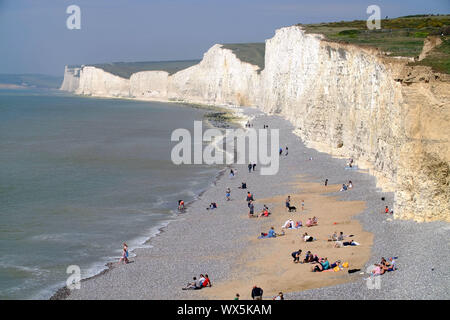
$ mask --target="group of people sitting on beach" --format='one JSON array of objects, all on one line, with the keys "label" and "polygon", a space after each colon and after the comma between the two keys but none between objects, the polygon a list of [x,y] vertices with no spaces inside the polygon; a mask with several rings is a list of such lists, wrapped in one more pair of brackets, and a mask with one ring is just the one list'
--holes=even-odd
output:
[{"label": "group of people sitting on beach", "polygon": [[204,274],[200,274],[200,276],[198,280],[196,277],[193,277],[193,281],[187,284],[186,287],[182,288],[182,290],[198,290],[206,287],[210,287],[213,285],[212,284],[209,278],[208,274],[202,275]]},{"label": "group of people sitting on beach", "polygon": [[382,275],[386,272],[394,271],[397,269],[396,266],[396,261],[397,257],[390,257],[388,262],[383,256],[381,259],[381,262],[377,264],[374,264],[375,268],[372,270],[372,274],[375,275]]},{"label": "group of people sitting on beach", "polygon": [[340,191],[347,191],[348,189],[352,189],[353,187],[352,181],[349,181],[348,184],[346,184],[344,183],[341,188]]},{"label": "group of people sitting on beach", "polygon": [[304,258],[302,262],[300,261],[302,250],[300,249],[291,253],[294,263],[303,263],[301,264],[307,263],[314,264],[311,270],[313,272],[319,272],[327,270],[331,270],[338,271],[344,267],[348,268],[348,264],[346,261],[341,267],[341,262],[342,261],[338,260],[330,264],[327,258],[320,258],[316,255],[311,253],[311,251],[307,251]]},{"label": "group of people sitting on beach", "polygon": [[355,246],[360,245],[359,243],[353,240],[349,241],[344,241],[344,238],[348,237],[352,237],[355,235],[344,235],[342,231],[338,235],[336,231],[332,234],[334,235],[329,236],[328,241],[333,241],[335,242],[334,246],[335,248],[339,248],[347,246]]},{"label": "group of people sitting on beach", "polygon": [[307,227],[317,226],[318,224],[318,218],[314,216],[313,218],[308,218],[308,219],[305,224],[306,228]]}]

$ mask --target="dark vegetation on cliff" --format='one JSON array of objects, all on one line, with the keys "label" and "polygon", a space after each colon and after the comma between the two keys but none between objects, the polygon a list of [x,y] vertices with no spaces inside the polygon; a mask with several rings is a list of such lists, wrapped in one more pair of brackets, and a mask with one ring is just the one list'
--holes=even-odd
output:
[{"label": "dark vegetation on cliff", "polygon": [[450,73],[449,67],[450,61],[449,42],[448,38],[450,30],[450,15],[415,15],[381,20],[381,29],[373,30],[368,30],[366,20],[345,21],[305,25],[299,24],[309,33],[317,33],[324,34],[329,40],[375,47],[385,52],[391,56],[418,57],[422,50],[425,38],[430,35],[437,35],[442,37],[443,44],[435,48],[430,54],[429,58],[414,63],[414,64],[431,66],[435,70],[441,72]]},{"label": "dark vegetation on cliff", "polygon": [[237,43],[233,44],[223,44],[222,47],[226,49],[232,50],[232,51],[241,61],[246,62],[259,67],[258,73],[264,69],[265,43]]},{"label": "dark vegetation on cliff", "polygon": [[169,73],[169,74],[173,74],[179,71],[187,68],[199,63],[201,60],[181,60],[179,61],[164,61],[142,62],[118,62],[102,64],[94,64],[90,65],[104,70],[105,71],[123,78],[129,79],[133,73],[144,71],[165,71]]}]

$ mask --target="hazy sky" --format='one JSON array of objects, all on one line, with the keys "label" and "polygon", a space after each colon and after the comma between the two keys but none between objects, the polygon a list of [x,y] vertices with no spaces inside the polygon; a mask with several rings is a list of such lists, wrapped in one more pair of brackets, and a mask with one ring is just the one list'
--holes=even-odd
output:
[{"label": "hazy sky", "polygon": [[[118,0],[0,0],[0,73],[38,73],[62,75],[65,64],[82,64],[119,61],[142,61],[200,59],[204,52],[215,43],[261,42],[273,36],[275,29],[293,24],[362,19],[367,19],[366,8],[372,4],[380,5],[382,17],[395,17],[404,15],[424,13],[450,13],[450,0],[357,1],[353,0],[344,1],[322,0],[309,1],[291,0]],[[81,30],[68,30],[65,22],[69,16],[66,12],[67,6],[74,4],[81,8]]]}]

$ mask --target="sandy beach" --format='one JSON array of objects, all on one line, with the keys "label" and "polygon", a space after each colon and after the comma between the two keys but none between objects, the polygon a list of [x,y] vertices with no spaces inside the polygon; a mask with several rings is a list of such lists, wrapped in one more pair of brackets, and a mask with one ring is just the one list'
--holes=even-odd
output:
[{"label": "sandy beach", "polygon": [[[84,299],[233,299],[237,292],[244,299],[249,299],[253,284],[264,288],[264,299],[270,299],[281,290],[287,299],[359,299],[446,298],[449,286],[447,266],[448,259],[447,249],[443,250],[442,244],[447,243],[450,229],[446,223],[440,222],[421,224],[409,221],[397,221],[381,213],[386,205],[392,207],[393,195],[377,189],[375,178],[364,171],[345,169],[347,160],[335,158],[306,147],[293,132],[295,128],[287,121],[279,117],[265,115],[253,108],[244,108],[244,114],[251,118],[254,128],[262,128],[264,124],[280,129],[281,148],[289,147],[289,156],[280,156],[280,169],[276,176],[259,175],[259,168],[249,174],[246,164],[232,166],[238,171],[234,178],[229,178],[229,168],[224,169],[215,182],[194,202],[188,205],[188,210],[169,223],[160,234],[149,241],[151,248],[138,249],[132,263],[125,265],[113,264],[112,268],[100,275],[81,282],[81,290],[74,290],[67,297],[62,290],[53,298]],[[369,289],[366,284],[367,273],[362,275],[358,272],[350,274],[346,271],[313,273],[309,264],[294,264],[290,254],[298,249],[303,249],[302,259],[307,250],[332,262],[339,260],[349,262],[349,269],[361,269],[362,273],[371,264],[379,262],[381,257],[398,256],[399,270],[383,276],[382,290]],[[269,239],[257,239],[261,232],[267,232],[272,225],[278,233],[287,219],[304,222],[313,215],[319,218],[318,226],[286,231],[285,236]],[[353,247],[335,248],[326,239],[335,231],[342,232],[362,245]],[[268,218],[250,219],[245,198],[248,190],[255,196],[255,212],[260,212],[265,203],[272,213]],[[180,290],[194,277],[202,273],[209,275],[214,286],[200,290]],[[283,206],[287,195],[291,196],[293,205],[297,206],[297,212],[289,213]],[[301,237],[305,231],[318,240],[306,244]],[[354,183],[351,190],[340,192],[340,186],[350,180]],[[231,201],[225,201],[225,190],[231,187]],[[216,210],[205,210],[212,201],[219,205]],[[247,182],[247,190],[237,189],[241,182]],[[301,200],[305,200],[305,210],[301,210]],[[322,184],[328,178],[328,187]]]}]

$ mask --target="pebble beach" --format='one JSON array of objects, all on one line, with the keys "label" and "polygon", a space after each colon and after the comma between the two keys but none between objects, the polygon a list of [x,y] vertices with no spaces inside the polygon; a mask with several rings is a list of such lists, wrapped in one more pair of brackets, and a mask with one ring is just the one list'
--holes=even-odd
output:
[{"label": "pebble beach", "polygon": [[[287,299],[447,299],[450,283],[448,241],[450,234],[450,225],[444,222],[421,223],[397,220],[383,213],[385,206],[393,207],[393,193],[383,192],[377,187],[375,178],[363,170],[345,170],[347,160],[335,158],[306,147],[297,135],[293,134],[294,128],[288,121],[273,115],[266,115],[254,108],[244,108],[242,112],[251,122],[254,128],[263,128],[263,124],[280,130],[280,147],[289,146],[289,156],[280,155],[280,167],[277,175],[260,175],[258,165],[255,172],[248,173],[247,165],[232,165],[237,174],[230,179],[228,167],[222,170],[213,184],[194,201],[188,205],[186,212],[180,214],[149,241],[150,248],[136,249],[130,264],[112,262],[109,269],[101,274],[81,282],[81,289],[70,291],[61,289],[54,295],[54,299],[169,299],[173,300],[194,299],[233,299],[235,292],[223,291],[218,297],[215,289],[237,280],[245,273],[246,278],[259,271],[248,266],[250,260],[255,259],[278,239],[262,239],[257,242],[253,241],[263,232],[268,232],[267,226],[273,223],[276,231],[280,231],[279,219],[285,220],[293,216],[286,212],[275,211],[268,218],[249,219],[245,196],[249,190],[257,200],[303,193],[299,182],[321,184],[327,179],[330,185],[341,185],[351,180],[354,186],[351,190],[340,192],[328,192],[325,197],[334,197],[338,201],[355,201],[364,202],[363,209],[351,218],[373,236],[373,242],[362,243],[370,257],[360,265],[351,266],[362,271],[350,274],[343,270],[339,276],[339,284],[330,285],[327,279],[314,282],[314,288],[309,285],[302,286],[302,280],[298,280],[294,292],[273,284],[273,290],[265,290],[263,298],[270,299],[281,290]],[[380,261],[381,257],[397,257],[398,270],[382,275],[379,288],[369,288],[367,280],[369,274],[365,272],[369,266]],[[214,287],[200,290],[180,290],[194,277],[202,273],[209,275]],[[310,203],[306,203],[306,213],[297,212],[294,220],[303,220],[316,214],[307,210]],[[241,299],[250,299],[251,285],[246,292],[239,292]],[[231,188],[231,201],[224,200],[226,188]],[[205,210],[211,202],[216,202],[219,208],[212,210]],[[263,204],[256,201],[255,212],[260,212]],[[247,190],[238,189],[242,181],[247,183]],[[299,236],[309,229],[301,228],[295,231]],[[318,274],[310,272],[304,277],[313,278]],[[299,242],[292,245],[292,251],[298,249]],[[268,203],[270,208],[281,203]],[[358,247],[354,247],[354,254],[358,255]],[[289,254],[284,259],[292,260]],[[341,227],[337,223],[336,231]],[[295,205],[300,209],[300,202]]]}]

